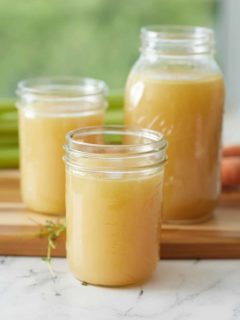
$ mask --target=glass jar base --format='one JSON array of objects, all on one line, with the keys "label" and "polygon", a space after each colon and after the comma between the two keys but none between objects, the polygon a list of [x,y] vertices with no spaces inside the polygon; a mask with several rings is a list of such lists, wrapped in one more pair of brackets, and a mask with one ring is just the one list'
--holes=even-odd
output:
[{"label": "glass jar base", "polygon": [[206,215],[205,215],[201,217],[192,219],[183,219],[179,220],[175,219],[171,220],[167,220],[163,219],[163,224],[170,225],[168,224],[175,225],[186,225],[199,224],[204,223],[213,218],[213,213],[211,213]]},{"label": "glass jar base", "polygon": [[27,211],[30,213],[32,213],[48,217],[65,217],[66,214],[61,212],[62,213],[56,212],[51,212],[36,210],[33,208],[29,206],[26,206]]},{"label": "glass jar base", "polygon": [[137,281],[131,282],[131,281],[124,283],[125,282],[118,283],[112,284],[114,283],[103,283],[92,281],[88,281],[81,279],[73,274],[74,278],[80,282],[83,284],[81,285],[88,285],[100,287],[111,288],[131,287],[138,286],[145,283],[146,282],[151,279],[152,275],[149,276],[143,279]]}]

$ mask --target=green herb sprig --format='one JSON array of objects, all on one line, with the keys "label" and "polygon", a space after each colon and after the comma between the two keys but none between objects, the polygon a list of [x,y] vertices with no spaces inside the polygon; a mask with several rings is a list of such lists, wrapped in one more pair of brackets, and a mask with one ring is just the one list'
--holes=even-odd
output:
[{"label": "green herb sprig", "polygon": [[57,223],[50,220],[47,220],[45,224],[41,228],[39,232],[39,237],[47,237],[47,243],[48,241],[47,248],[47,253],[46,257],[43,258],[44,261],[46,261],[49,271],[53,277],[55,275],[53,271],[51,262],[52,256],[52,250],[56,249],[55,241],[62,233],[66,231],[66,225],[62,223],[57,222]]}]

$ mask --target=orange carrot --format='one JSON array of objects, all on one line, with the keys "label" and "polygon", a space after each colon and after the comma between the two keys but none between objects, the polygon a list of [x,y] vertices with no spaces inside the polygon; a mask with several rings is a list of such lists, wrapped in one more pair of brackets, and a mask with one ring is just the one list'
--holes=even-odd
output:
[{"label": "orange carrot", "polygon": [[227,157],[222,159],[221,168],[221,177],[222,185],[225,186],[233,186],[240,185],[240,157]]},{"label": "orange carrot", "polygon": [[233,146],[224,147],[223,150],[223,156],[225,157],[240,156],[240,145],[231,145]]}]

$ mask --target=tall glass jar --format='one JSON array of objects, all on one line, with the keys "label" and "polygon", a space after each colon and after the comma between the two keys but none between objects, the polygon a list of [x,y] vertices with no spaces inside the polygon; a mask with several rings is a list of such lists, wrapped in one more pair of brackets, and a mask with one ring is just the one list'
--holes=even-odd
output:
[{"label": "tall glass jar", "polygon": [[104,82],[94,79],[67,77],[62,78],[36,78],[23,81],[18,84],[17,93],[19,97],[17,105],[19,112],[20,157],[21,173],[21,189],[23,200],[28,208],[46,214],[61,215],[65,215],[65,173],[63,159],[63,148],[66,133],[76,128],[94,125],[102,125],[104,121],[104,113],[107,103],[105,98],[106,86]]},{"label": "tall glass jar", "polygon": [[166,222],[190,223],[202,221],[210,217],[217,203],[220,189],[219,176],[220,149],[224,95],[223,76],[213,56],[214,50],[214,34],[211,29],[196,27],[164,26],[151,26],[141,29],[141,54],[131,71],[127,83],[125,95],[125,120],[127,125],[134,125],[158,130],[164,133],[169,142],[168,155],[169,159],[166,171],[164,186],[164,202],[163,217]]},{"label": "tall glass jar", "polygon": [[91,127],[70,132],[67,136],[66,153],[65,159],[66,163],[66,202],[67,212],[66,216],[67,228],[67,258],[70,268],[77,279],[94,284],[112,286],[126,285],[144,281],[149,277],[155,268],[159,257],[159,239],[162,199],[163,174],[166,157],[165,153],[166,143],[165,139],[160,133],[149,130],[136,130],[119,126],[108,126],[104,127]]}]

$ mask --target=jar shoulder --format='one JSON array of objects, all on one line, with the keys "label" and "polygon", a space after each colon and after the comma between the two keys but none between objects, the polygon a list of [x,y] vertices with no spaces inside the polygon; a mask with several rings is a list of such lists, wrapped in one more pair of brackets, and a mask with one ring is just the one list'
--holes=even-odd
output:
[{"label": "jar shoulder", "polygon": [[203,76],[213,76],[215,75],[221,77],[222,73],[220,68],[214,58],[210,56],[200,57],[190,57],[186,56],[182,57],[152,57],[140,56],[133,66],[130,72],[129,77],[143,74],[144,76],[148,75],[149,77],[158,75],[164,78],[174,78],[176,77],[181,78],[196,76],[196,77]]}]

